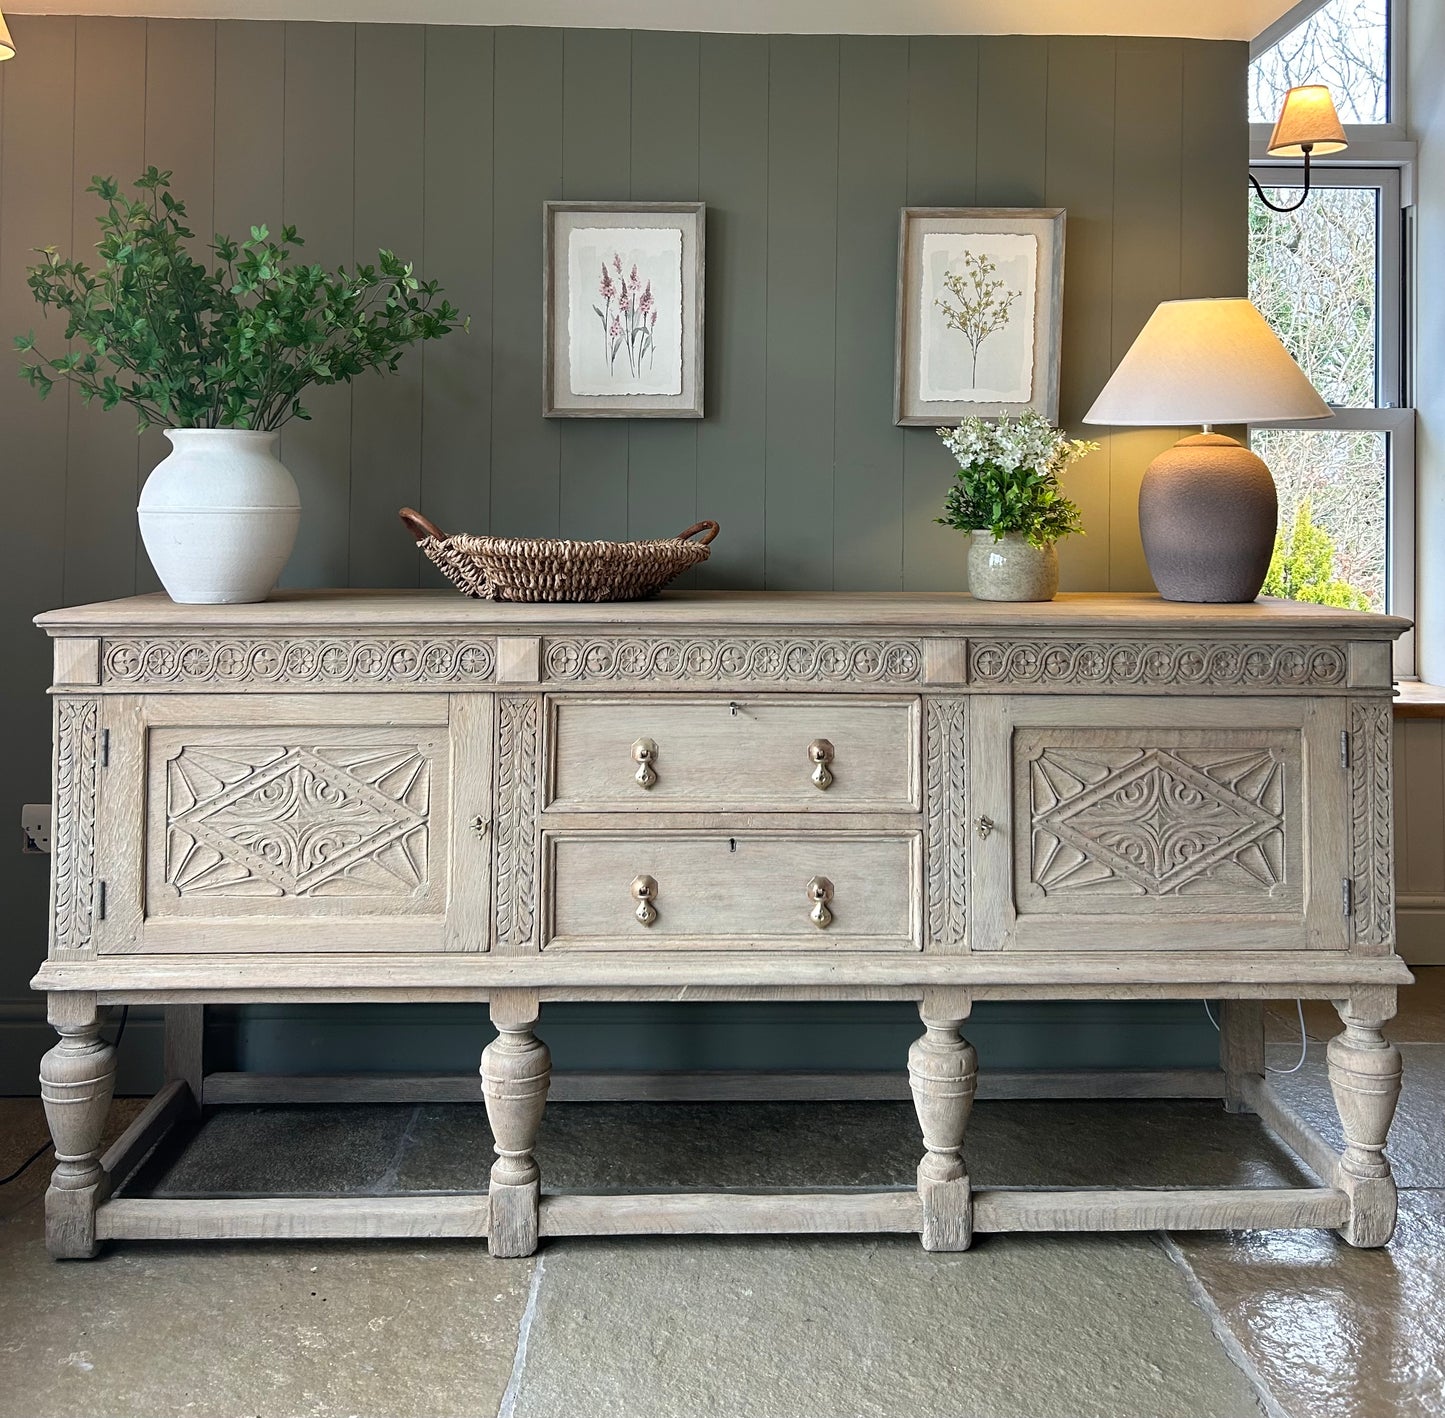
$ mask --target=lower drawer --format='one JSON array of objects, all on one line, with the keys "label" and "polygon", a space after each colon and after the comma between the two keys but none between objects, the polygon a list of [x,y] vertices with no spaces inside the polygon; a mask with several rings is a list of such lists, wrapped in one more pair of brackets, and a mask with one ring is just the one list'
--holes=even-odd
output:
[{"label": "lower drawer", "polygon": [[919,948],[920,840],[917,834],[743,833],[669,831],[615,833],[589,831],[548,833],[544,839],[549,903],[543,943],[549,949],[696,948],[814,950],[910,950]]}]

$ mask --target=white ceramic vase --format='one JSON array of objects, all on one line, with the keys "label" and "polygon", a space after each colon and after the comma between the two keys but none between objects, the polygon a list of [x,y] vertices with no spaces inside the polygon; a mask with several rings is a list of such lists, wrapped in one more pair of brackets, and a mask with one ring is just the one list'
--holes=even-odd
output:
[{"label": "white ceramic vase", "polygon": [[1036,547],[1022,534],[1007,534],[996,540],[990,530],[976,530],[971,533],[968,555],[969,589],[975,598],[994,601],[1047,601],[1053,599],[1058,589],[1058,564],[1056,550],[1052,543],[1042,548]]},{"label": "white ceramic vase", "polygon": [[190,605],[263,602],[274,587],[294,547],[300,519],[300,500],[295,480],[275,454],[280,433],[229,429],[167,429],[174,450],[154,469],[142,489],[138,510],[141,537],[159,578],[173,601]]}]

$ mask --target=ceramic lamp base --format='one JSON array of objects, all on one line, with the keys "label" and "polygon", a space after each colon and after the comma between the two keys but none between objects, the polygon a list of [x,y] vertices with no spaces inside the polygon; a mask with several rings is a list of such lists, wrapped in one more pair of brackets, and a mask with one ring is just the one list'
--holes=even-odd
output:
[{"label": "ceramic lamp base", "polygon": [[1139,493],[1139,519],[1146,560],[1158,591],[1167,601],[1208,603],[1234,603],[1255,601],[1265,581],[1276,535],[1278,508],[1275,484],[1263,460],[1235,440],[1212,432],[1183,438],[1149,465]]}]

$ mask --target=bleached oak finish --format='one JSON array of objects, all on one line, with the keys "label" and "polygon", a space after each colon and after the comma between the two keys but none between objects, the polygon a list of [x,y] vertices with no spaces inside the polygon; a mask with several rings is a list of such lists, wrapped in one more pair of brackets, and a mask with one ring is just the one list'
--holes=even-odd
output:
[{"label": "bleached oak finish", "polygon": [[[1354,1245],[1382,1245],[1394,1222],[1394,1188],[1383,1150],[1398,1088],[1398,1057],[1381,1032],[1408,972],[1394,954],[1389,647],[1406,622],[1306,605],[1190,606],[1139,596],[1065,596],[1046,604],[977,603],[964,596],[675,592],[635,606],[473,603],[448,592],[289,592],[262,606],[184,607],[149,596],[41,616],[55,643],[55,829],[49,958],[37,977],[62,1038],[42,1067],[60,1157],[47,1205],[54,1253],[88,1256],[103,1237],[485,1236],[496,1255],[527,1255],[542,1236],[637,1231],[915,1230],[929,1249],[965,1249],[976,1230],[1332,1224]],[[544,1197],[534,1147],[551,1077],[537,1018],[550,1001],[912,1000],[925,1026],[887,1096],[913,1096],[924,1140],[917,1187],[905,1192]],[[164,1201],[109,1192],[196,1099],[476,1097],[456,1080],[203,1078],[200,1011],[210,1002],[488,1002],[499,1036],[483,1052],[481,1091],[498,1147],[488,1194],[469,1197]],[[992,1096],[1215,1096],[1259,1112],[1325,1184],[1302,1192],[972,1192],[963,1155],[969,1107]],[[991,1078],[960,1031],[977,999],[1222,1000],[1221,1068],[1175,1077]],[[1345,1027],[1329,1053],[1347,1145],[1338,1155],[1264,1081],[1261,1001],[1296,996],[1337,1001]],[[97,1012],[110,1003],[158,1003],[168,1008],[167,1089],[104,1158],[98,1148],[115,1067]],[[559,1097],[758,1097],[756,1079],[560,1079]],[[780,1080],[786,1097],[851,1096],[836,1080]]]}]

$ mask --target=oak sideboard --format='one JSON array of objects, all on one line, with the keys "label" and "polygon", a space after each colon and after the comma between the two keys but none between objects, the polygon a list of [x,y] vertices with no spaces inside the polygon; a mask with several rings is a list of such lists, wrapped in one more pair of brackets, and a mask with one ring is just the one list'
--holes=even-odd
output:
[{"label": "oak sideboard", "polygon": [[[1409,972],[1394,953],[1390,648],[1407,621],[1282,602],[1200,607],[1129,595],[1066,595],[1049,604],[988,604],[964,596],[680,592],[628,605],[503,605],[438,592],[290,592],[260,606],[184,607],[152,595],[39,616],[54,643],[54,848],[49,958],[35,979],[60,1040],[41,1063],[42,1092],[58,1155],[45,1206],[51,1254],[86,1258],[106,1239],[385,1236],[484,1237],[495,1255],[528,1255],[543,1236],[655,1232],[913,1232],[934,1250],[966,1249],[976,1231],[1331,1226],[1356,1246],[1384,1245],[1395,1227],[1395,1190],[1384,1148],[1400,1085],[1400,1055],[1382,1033]],[[905,1062],[922,1133],[916,1189],[839,1192],[549,1195],[533,1154],[551,1076],[538,1018],[551,1001],[915,1000],[923,1027]],[[488,1190],[472,1194],[346,1198],[130,1196],[123,1183],[170,1127],[209,1100],[196,1037],[206,1003],[486,1000],[497,1034],[481,1054],[481,1091],[497,1149]],[[974,1189],[963,1150],[980,1064],[963,1031],[976,999],[1222,1000],[1220,1094],[1228,1108],[1255,1111],[1318,1180],[1309,1188],[1172,1190]],[[1332,1000],[1344,1025],[1327,1056],[1346,1145],[1339,1151],[1276,1093],[1264,1068],[1263,1001],[1276,997]],[[117,1143],[101,1152],[116,1053],[99,1028],[104,1005],[167,1005],[167,1084]]]}]

